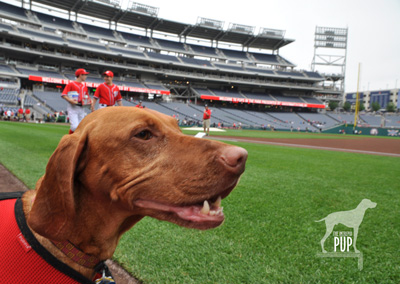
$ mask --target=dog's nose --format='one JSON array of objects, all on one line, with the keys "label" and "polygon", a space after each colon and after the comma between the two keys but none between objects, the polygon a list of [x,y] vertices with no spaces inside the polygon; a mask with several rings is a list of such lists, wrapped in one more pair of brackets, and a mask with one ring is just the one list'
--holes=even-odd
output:
[{"label": "dog's nose", "polygon": [[225,167],[231,171],[236,174],[242,174],[244,171],[247,158],[248,154],[246,150],[240,147],[232,146],[228,147],[225,147],[222,151],[220,158],[222,161]]}]

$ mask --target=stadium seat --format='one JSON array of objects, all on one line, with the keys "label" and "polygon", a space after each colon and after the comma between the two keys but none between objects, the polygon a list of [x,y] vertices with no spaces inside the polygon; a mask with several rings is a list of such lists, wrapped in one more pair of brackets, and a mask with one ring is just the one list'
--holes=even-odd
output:
[{"label": "stadium seat", "polygon": [[359,117],[367,124],[371,126],[380,127],[382,122],[382,117],[379,115],[365,114],[361,114]]},{"label": "stadium seat", "polygon": [[48,33],[44,32],[37,31],[29,29],[18,27],[19,32],[26,37],[32,38],[35,39],[35,38],[49,40],[59,44],[63,44],[64,42],[63,38],[60,36],[52,35]]},{"label": "stadium seat", "polygon": [[166,40],[158,39],[156,39],[156,42],[162,47],[168,50],[175,50],[181,52],[186,52],[186,50],[183,43]]},{"label": "stadium seat", "polygon": [[78,33],[73,26],[73,22],[65,19],[45,14],[39,12],[35,12],[35,13],[38,18],[42,23],[43,24],[47,26],[51,26],[56,28],[59,29],[76,33]]},{"label": "stadium seat", "polygon": [[252,60],[248,58],[246,53],[242,51],[231,50],[225,49],[219,49],[228,59],[235,60],[250,61]]},{"label": "stadium seat", "polygon": [[324,130],[331,128],[340,124],[335,120],[328,116],[324,114],[318,113],[298,113],[298,115],[304,119],[306,121],[311,123],[318,128],[320,128]]},{"label": "stadium seat", "polygon": [[43,103],[48,106],[54,111],[63,111],[65,112],[67,108],[67,102],[63,99],[61,97],[61,93],[53,92],[37,91],[33,91],[33,95],[37,98]]},{"label": "stadium seat", "polygon": [[28,20],[28,18],[26,15],[25,10],[19,7],[2,2],[1,4],[0,15],[16,17],[14,18],[19,19]]},{"label": "stadium seat", "polygon": [[4,89],[0,90],[0,103],[12,105],[16,105],[18,101],[17,96],[17,95],[19,91],[16,89],[2,88]]}]

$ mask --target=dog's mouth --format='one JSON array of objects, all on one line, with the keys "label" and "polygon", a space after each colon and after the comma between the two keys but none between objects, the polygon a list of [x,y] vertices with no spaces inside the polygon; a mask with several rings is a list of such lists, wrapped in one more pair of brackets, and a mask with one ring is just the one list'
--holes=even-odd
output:
[{"label": "dog's mouth", "polygon": [[184,227],[200,229],[204,230],[214,228],[222,224],[225,218],[223,211],[223,207],[221,207],[221,196],[219,196],[203,201],[203,202],[190,205],[175,205],[165,204],[153,201],[145,200],[138,200],[134,202],[134,205],[139,207],[145,209],[147,215],[157,219],[171,222]]}]

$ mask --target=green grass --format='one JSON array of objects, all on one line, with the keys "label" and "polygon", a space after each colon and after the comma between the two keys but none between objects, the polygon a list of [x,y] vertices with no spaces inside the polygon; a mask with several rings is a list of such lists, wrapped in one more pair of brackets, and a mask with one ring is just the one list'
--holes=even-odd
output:
[{"label": "green grass", "polygon": [[8,122],[0,122],[0,162],[4,165],[30,188],[33,188],[38,178],[44,174],[46,165],[50,156],[57,146],[62,136],[68,133],[69,126],[52,124],[32,124]]},{"label": "green grass", "polygon": [[[207,231],[190,230],[146,217],[122,237],[114,258],[134,275],[145,283],[322,283],[400,283],[400,218],[399,191],[400,177],[400,158],[389,157],[245,143],[233,143],[248,149],[249,155],[246,170],[238,187],[222,203],[227,221],[219,228]],[[68,127],[62,126],[0,123],[0,161],[30,186],[43,174],[47,160],[62,135],[68,132]],[[320,258],[315,255],[321,251],[319,242],[325,232],[325,224],[313,222],[333,212],[354,209],[364,197],[378,203],[376,208],[367,210],[360,228],[357,246],[364,255],[364,270],[358,271],[356,258]],[[326,242],[326,250],[333,251],[332,236]],[[336,226],[335,231],[353,231],[343,226]]]}]

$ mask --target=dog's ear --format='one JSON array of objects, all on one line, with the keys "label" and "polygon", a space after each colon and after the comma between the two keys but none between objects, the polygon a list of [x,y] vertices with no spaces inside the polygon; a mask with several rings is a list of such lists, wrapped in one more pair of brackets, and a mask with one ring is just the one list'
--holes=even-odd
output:
[{"label": "dog's ear", "polygon": [[75,179],[77,175],[76,170],[87,141],[87,134],[81,132],[82,134],[65,135],[61,140],[57,148],[50,158],[46,168],[45,175],[37,182],[36,189],[36,196],[27,220],[30,227],[36,232],[49,239],[61,241],[67,239],[73,230],[76,208],[76,193],[74,190]]}]

